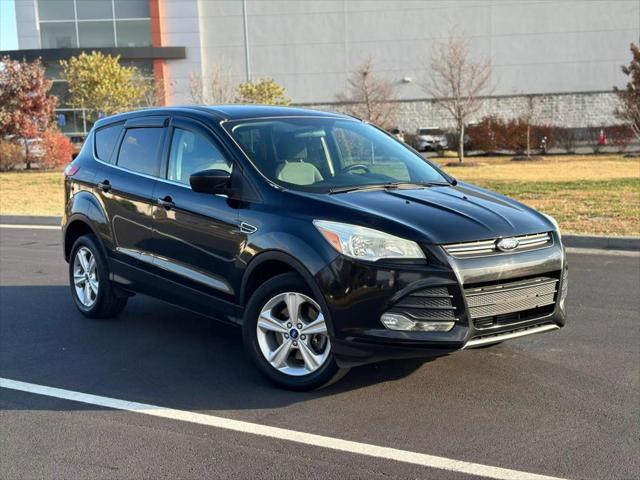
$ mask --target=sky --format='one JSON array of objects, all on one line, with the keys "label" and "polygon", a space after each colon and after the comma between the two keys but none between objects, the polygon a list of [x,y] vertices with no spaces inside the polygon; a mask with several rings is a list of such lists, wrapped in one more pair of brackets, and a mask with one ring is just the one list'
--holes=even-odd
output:
[{"label": "sky", "polygon": [[15,10],[14,0],[0,0],[0,51],[7,50],[14,50],[18,49]]}]

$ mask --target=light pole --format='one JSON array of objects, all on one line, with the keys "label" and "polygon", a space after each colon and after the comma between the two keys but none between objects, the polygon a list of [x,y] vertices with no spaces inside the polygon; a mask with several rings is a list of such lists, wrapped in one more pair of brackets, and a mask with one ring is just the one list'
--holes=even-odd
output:
[{"label": "light pole", "polygon": [[246,82],[250,82],[251,78],[250,64],[249,43],[248,28],[247,5],[247,0],[242,0],[243,21],[244,37],[245,60],[245,64]]}]

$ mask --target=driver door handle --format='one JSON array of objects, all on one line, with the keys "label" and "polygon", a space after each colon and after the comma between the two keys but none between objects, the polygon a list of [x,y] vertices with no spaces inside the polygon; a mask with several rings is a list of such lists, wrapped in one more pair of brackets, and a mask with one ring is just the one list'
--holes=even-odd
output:
[{"label": "driver door handle", "polygon": [[165,208],[165,210],[170,210],[175,207],[175,203],[172,200],[171,196],[166,196],[162,198],[160,198],[156,201],[159,205]]}]

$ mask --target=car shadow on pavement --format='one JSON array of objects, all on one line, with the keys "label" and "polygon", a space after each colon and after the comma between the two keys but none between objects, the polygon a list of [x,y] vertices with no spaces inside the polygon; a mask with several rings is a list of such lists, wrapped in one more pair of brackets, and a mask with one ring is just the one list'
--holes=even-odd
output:
[{"label": "car shadow on pavement", "polygon": [[216,321],[143,296],[135,296],[118,318],[110,320],[93,320],[84,318],[73,306],[68,286],[1,286],[0,294],[0,376],[7,378],[88,393],[188,410],[237,410],[275,408],[401,379],[409,375],[430,359],[415,359],[384,362],[355,368],[336,384],[315,392],[288,392],[273,386],[260,375],[244,352],[239,328]]}]

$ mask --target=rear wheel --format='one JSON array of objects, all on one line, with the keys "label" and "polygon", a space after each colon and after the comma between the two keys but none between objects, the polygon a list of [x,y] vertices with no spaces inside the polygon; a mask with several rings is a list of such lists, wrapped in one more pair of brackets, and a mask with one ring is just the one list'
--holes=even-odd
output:
[{"label": "rear wheel", "polygon": [[85,235],[78,238],[73,246],[69,263],[69,274],[72,297],[79,311],[88,318],[111,318],[117,316],[127,304],[127,297],[117,295],[113,286],[109,279],[109,273],[107,263],[98,245],[97,240],[94,235]]},{"label": "rear wheel", "polygon": [[266,282],[254,292],[247,305],[243,327],[244,344],[248,352],[262,373],[279,386],[294,390],[311,390],[325,386],[342,377],[347,371],[338,367],[331,352],[331,343],[328,333],[325,314],[302,278],[295,274],[287,273],[276,277]]}]

